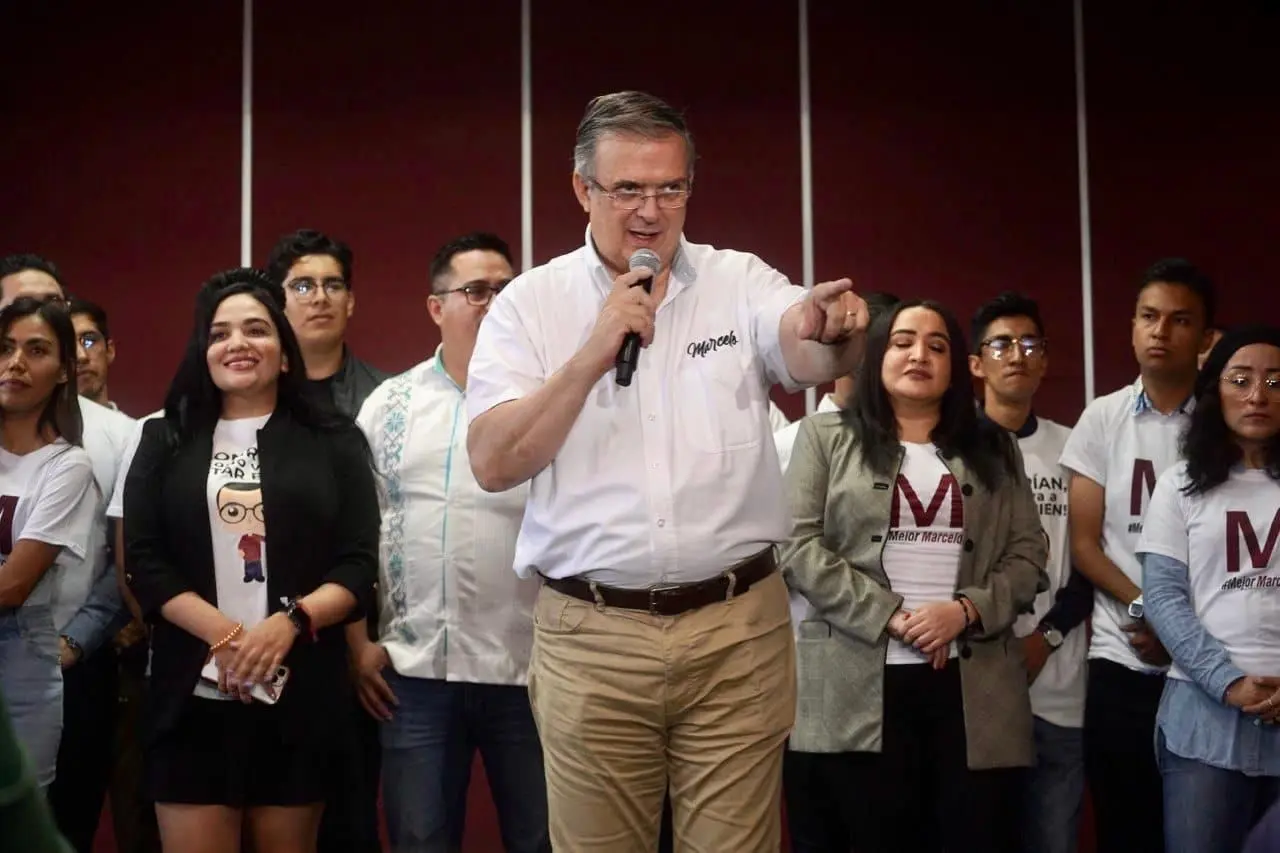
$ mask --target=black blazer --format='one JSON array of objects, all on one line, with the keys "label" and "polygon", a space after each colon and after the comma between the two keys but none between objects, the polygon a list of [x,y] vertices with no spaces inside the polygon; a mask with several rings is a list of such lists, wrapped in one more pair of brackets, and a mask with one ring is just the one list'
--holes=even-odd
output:
[{"label": "black blazer", "polygon": [[[325,583],[337,583],[353,593],[358,603],[350,618],[360,618],[371,595],[377,572],[380,517],[373,472],[364,438],[354,424],[345,430],[323,431],[304,426],[281,408],[258,433],[264,515],[267,520],[268,604],[271,614],[283,609],[282,598],[304,596]],[[180,446],[173,428],[164,417],[147,422],[127,477],[124,496],[124,528],[127,583],[147,619],[153,623],[149,735],[153,738],[172,728],[195,687],[209,652],[209,644],[163,619],[160,607],[181,593],[192,592],[218,606],[206,485],[212,456],[212,426]],[[300,739],[327,736],[349,706],[350,689],[341,625],[320,630],[317,643],[296,642],[284,662],[292,674],[276,708],[288,717],[283,728]]]}]

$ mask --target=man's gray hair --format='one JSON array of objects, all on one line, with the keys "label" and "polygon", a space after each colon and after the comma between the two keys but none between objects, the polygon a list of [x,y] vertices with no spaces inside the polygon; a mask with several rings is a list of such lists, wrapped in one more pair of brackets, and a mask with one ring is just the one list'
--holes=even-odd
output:
[{"label": "man's gray hair", "polygon": [[599,140],[606,134],[634,135],[652,139],[673,134],[681,137],[685,143],[687,155],[687,176],[692,179],[695,160],[694,143],[683,114],[657,97],[639,91],[624,91],[599,96],[591,100],[578,127],[574,157],[575,171],[583,177],[594,178],[596,150]]}]

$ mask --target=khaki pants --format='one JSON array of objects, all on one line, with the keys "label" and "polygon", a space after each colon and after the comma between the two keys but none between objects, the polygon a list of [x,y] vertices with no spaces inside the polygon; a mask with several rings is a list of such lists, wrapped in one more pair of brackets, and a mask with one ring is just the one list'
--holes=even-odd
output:
[{"label": "khaki pants", "polygon": [[558,853],[651,853],[656,847],[664,794],[670,780],[677,852],[684,853],[775,853],[781,844],[780,790],[783,749],[794,721],[796,698],[795,655],[786,590],[780,573],[774,573],[738,597],[672,617],[590,604],[543,587],[534,606],[535,640],[529,674],[529,692],[543,747],[552,845]]}]

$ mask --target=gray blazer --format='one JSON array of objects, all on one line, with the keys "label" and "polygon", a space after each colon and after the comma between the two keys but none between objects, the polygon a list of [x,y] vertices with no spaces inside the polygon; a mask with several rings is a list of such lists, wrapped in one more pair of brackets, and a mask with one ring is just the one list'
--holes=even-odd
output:
[{"label": "gray blazer", "polygon": [[[886,625],[903,600],[891,588],[881,562],[897,469],[888,479],[865,470],[856,438],[840,412],[808,417],[802,422],[786,477],[795,526],[781,556],[787,584],[806,598],[818,615],[798,624],[798,711],[790,747],[805,752],[879,752],[882,743],[883,681],[888,639]],[[957,579],[957,592],[969,597],[981,616],[981,627],[967,637],[972,656],[960,658],[968,760],[970,769],[1028,766],[1033,762],[1032,721],[1025,658],[1011,627],[1019,613],[1031,610],[1036,594],[1049,586],[1044,567],[1049,551],[1033,495],[1024,475],[1008,479],[990,493],[959,458],[942,459],[961,486],[966,537]],[[1018,473],[1025,470],[1015,441],[1008,440],[1008,454]]]}]

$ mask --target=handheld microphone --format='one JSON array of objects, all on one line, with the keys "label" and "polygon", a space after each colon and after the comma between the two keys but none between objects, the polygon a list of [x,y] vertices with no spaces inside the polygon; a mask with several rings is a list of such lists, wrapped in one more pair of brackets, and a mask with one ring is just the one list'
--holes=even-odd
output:
[{"label": "handheld microphone", "polygon": [[[636,333],[628,333],[625,337],[615,361],[615,380],[618,386],[629,386],[637,366],[640,348],[640,336]],[[628,261],[629,270],[633,272],[640,268],[650,269],[652,276],[643,280],[642,285],[647,293],[651,293],[652,283],[657,276],[661,266],[660,258],[651,250],[642,248],[636,251]]]}]

